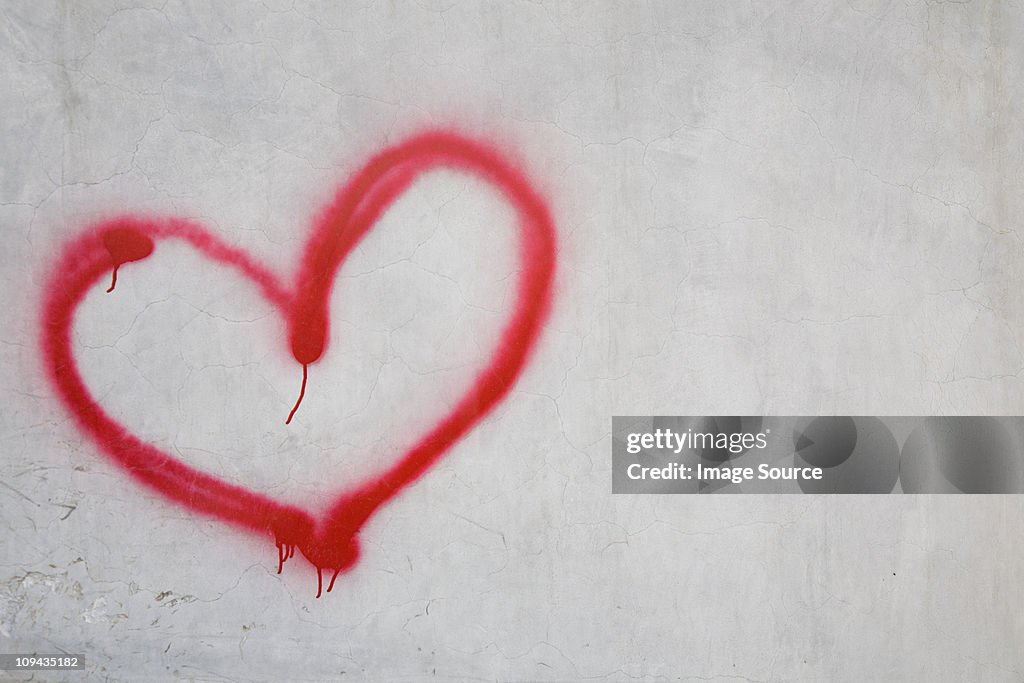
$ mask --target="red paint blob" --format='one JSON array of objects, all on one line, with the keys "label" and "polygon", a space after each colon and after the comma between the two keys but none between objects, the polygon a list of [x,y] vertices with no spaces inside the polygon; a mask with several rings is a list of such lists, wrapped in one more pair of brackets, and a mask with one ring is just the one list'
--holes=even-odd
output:
[{"label": "red paint blob", "polygon": [[141,231],[127,226],[122,225],[104,230],[102,234],[102,241],[115,264],[119,264],[143,259],[153,253],[154,243],[152,239]]},{"label": "red paint blob", "polygon": [[309,310],[309,305],[306,310],[298,311],[292,319],[291,330],[291,347],[293,355],[298,362],[306,365],[316,362],[320,357],[325,349],[328,327],[325,313],[318,310]]},{"label": "red paint blob", "polygon": [[141,232],[130,227],[119,226],[115,225],[103,231],[102,242],[110,256],[113,266],[111,282],[110,287],[105,291],[108,293],[112,292],[116,286],[118,270],[123,263],[140,260],[149,256],[154,251],[154,244],[153,240]]},{"label": "red paint blob", "polygon": [[[48,282],[42,319],[41,351],[46,371],[66,409],[103,454],[139,482],[185,508],[273,538],[278,552],[278,570],[298,548],[318,572],[318,598],[322,590],[322,569],[333,571],[326,591],[330,592],[338,575],[352,568],[360,558],[359,532],[375,512],[420,477],[507,395],[528,360],[549,310],[555,263],[555,234],[548,208],[524,176],[492,148],[453,133],[433,132],[415,137],[375,155],[340,191],[314,227],[292,288],[283,284],[273,273],[195,224],[177,219],[155,220],[123,217],[89,229],[64,247]],[[515,305],[493,357],[447,414],[397,461],[366,482],[340,494],[322,518],[194,469],[131,433],[101,407],[81,377],[72,345],[71,330],[76,309],[109,268],[150,256],[158,240],[182,240],[208,258],[252,280],[288,324],[291,354],[305,369],[326,351],[328,335],[328,302],[336,276],[346,257],[398,197],[421,175],[443,167],[476,176],[499,190],[517,214],[520,233],[518,290]]]}]

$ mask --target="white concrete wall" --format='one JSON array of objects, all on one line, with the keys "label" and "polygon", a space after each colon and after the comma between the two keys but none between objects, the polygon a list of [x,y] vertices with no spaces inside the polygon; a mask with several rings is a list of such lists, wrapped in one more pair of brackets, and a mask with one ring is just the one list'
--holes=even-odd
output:
[{"label": "white concrete wall", "polygon": [[[38,675],[36,680],[835,680],[1022,681],[1024,500],[1019,497],[611,496],[610,429],[614,414],[1022,414],[1024,220],[1024,8],[1019,2],[555,3],[388,2],[15,2],[0,6],[0,269],[4,294],[0,343],[0,652],[85,652],[90,672]],[[278,576],[274,543],[193,514],[138,487],[75,428],[41,369],[38,318],[44,286],[59,247],[92,221],[123,211],[189,217],[289,278],[314,218],[338,186],[374,151],[432,125],[497,142],[514,157],[550,201],[561,239],[555,308],[533,361],[508,399],[430,474],[383,510],[365,529],[363,561],[317,601],[314,571],[298,557]],[[513,291],[515,223],[493,192],[457,174],[435,174],[404,197],[347,264],[331,301],[335,336],[293,425],[282,424],[299,385],[280,322],[250,286],[180,247],[123,267],[115,294],[91,293],[79,312],[74,344],[89,387],[128,428],[183,460],[253,489],[312,508],[393,458],[443,413],[489,356]]]}]

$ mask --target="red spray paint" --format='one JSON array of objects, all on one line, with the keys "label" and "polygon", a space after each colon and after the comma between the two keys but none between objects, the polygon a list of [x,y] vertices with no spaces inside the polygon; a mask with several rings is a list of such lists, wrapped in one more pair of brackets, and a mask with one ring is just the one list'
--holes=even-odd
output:
[{"label": "red spray paint", "polygon": [[[548,312],[555,264],[555,234],[548,208],[524,176],[491,147],[449,132],[432,132],[415,137],[375,155],[339,192],[315,225],[291,288],[242,251],[228,246],[197,224],[178,219],[116,218],[93,227],[66,245],[49,280],[44,306],[41,346],[46,370],[63,403],[80,428],[95,442],[103,454],[135,479],[178,504],[256,533],[272,535],[278,552],[278,573],[297,547],[317,571],[320,597],[323,569],[331,572],[328,592],[339,574],[352,568],[360,556],[359,533],[373,513],[424,474],[446,451],[504,398],[524,368]],[[303,383],[289,423],[305,393],[307,371],[326,351],[329,327],[328,303],[336,275],[348,255],[385,212],[421,175],[442,167],[474,175],[499,190],[517,214],[521,235],[519,250],[520,271],[516,303],[493,356],[452,410],[391,467],[339,496],[321,518],[195,469],[133,435],[99,405],[80,375],[70,338],[75,311],[95,284],[112,271],[112,291],[120,266],[148,257],[161,241],[179,240],[190,245],[206,257],[250,279],[288,323],[290,352],[303,369]]]}]

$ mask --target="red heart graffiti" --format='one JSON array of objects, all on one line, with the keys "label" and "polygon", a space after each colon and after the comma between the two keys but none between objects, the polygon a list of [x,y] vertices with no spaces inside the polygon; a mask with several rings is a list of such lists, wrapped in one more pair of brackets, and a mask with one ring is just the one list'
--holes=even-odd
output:
[{"label": "red heart graffiti", "polygon": [[[315,227],[304,252],[295,283],[291,288],[239,249],[232,248],[196,224],[176,219],[119,218],[96,225],[66,245],[49,281],[43,312],[42,347],[46,370],[68,412],[108,458],[140,482],[178,504],[260,534],[270,533],[278,549],[278,573],[297,547],[318,571],[318,598],[322,591],[322,570],[332,571],[328,592],[339,574],[358,562],[360,530],[375,511],[424,474],[459,439],[504,398],[524,368],[549,309],[555,261],[555,236],[549,210],[525,177],[492,148],[452,133],[430,132],[389,148],[370,160],[337,195]],[[264,296],[287,321],[291,354],[303,366],[303,392],[308,365],[316,362],[326,349],[329,321],[328,300],[340,265],[386,210],[425,172],[444,167],[475,175],[500,190],[518,214],[520,235],[520,271],[516,303],[493,357],[448,414],[395,463],[370,480],[338,496],[322,517],[211,476],[138,439],[99,405],[81,378],[70,339],[75,311],[90,290],[113,269],[112,291],[120,265],[148,257],[161,240],[179,240],[253,281]]]}]

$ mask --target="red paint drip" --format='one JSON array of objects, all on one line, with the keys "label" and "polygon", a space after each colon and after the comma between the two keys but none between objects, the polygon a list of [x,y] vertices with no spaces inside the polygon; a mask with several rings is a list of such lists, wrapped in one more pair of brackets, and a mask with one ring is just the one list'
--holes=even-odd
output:
[{"label": "red paint drip", "polygon": [[290,424],[291,420],[298,409],[303,399],[305,393],[308,373],[308,364],[303,362],[302,367],[303,369],[301,386],[299,395],[297,400],[287,418],[285,424]]},{"label": "red paint drip", "polygon": [[335,581],[340,573],[340,569],[335,569],[331,579],[327,588],[327,592],[331,592],[335,583]]},{"label": "red paint drip", "polygon": [[294,552],[295,546],[293,545],[284,543],[279,540],[275,542],[278,550],[278,560],[279,558],[277,573],[281,574],[285,562],[289,559],[294,556]]},{"label": "red paint drip", "polygon": [[[279,572],[298,547],[318,573],[318,598],[322,593],[322,570],[333,570],[328,592],[338,575],[352,568],[360,558],[359,534],[374,512],[417,480],[507,395],[527,362],[549,310],[555,263],[555,233],[547,207],[525,177],[493,148],[451,133],[433,132],[415,137],[375,155],[340,191],[314,227],[292,288],[240,250],[230,247],[198,225],[178,219],[119,218],[91,228],[64,246],[48,281],[41,326],[41,355],[48,375],[63,404],[81,430],[91,438],[100,452],[135,480],[185,508],[276,539]],[[439,168],[453,169],[482,179],[501,192],[518,217],[520,271],[515,305],[493,357],[450,411],[396,462],[364,483],[338,495],[326,514],[320,517],[197,470],[132,434],[100,406],[81,376],[73,348],[71,330],[77,308],[104,273],[123,264],[149,257],[159,241],[184,241],[207,258],[251,280],[287,322],[292,355],[304,368],[304,382],[295,410],[304,395],[306,368],[326,351],[329,328],[328,301],[339,269],[348,255],[384,213],[421,175]]]},{"label": "red paint drip", "polygon": [[120,222],[113,222],[102,234],[102,242],[108,253],[113,264],[111,284],[105,293],[111,293],[116,285],[119,267],[124,263],[143,259],[150,255],[154,248],[153,240],[149,237]]}]

